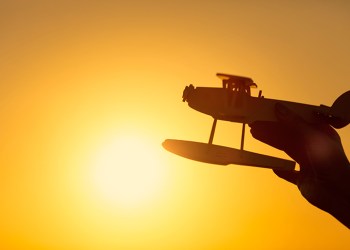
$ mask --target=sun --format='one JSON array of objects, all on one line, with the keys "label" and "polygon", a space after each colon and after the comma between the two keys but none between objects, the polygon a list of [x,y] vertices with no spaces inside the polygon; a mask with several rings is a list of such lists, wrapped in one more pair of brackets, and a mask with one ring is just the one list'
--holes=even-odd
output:
[{"label": "sun", "polygon": [[97,151],[93,164],[93,185],[98,196],[106,202],[126,208],[138,206],[155,198],[159,193],[162,183],[164,179],[162,162],[158,152],[159,145],[149,138],[145,136],[132,134],[130,133],[117,135],[105,141]]}]

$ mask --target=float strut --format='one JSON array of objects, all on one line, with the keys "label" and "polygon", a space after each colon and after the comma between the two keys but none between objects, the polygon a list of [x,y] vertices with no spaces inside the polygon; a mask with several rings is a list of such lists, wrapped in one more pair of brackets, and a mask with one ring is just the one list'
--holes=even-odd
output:
[{"label": "float strut", "polygon": [[211,131],[209,141],[209,142],[207,143],[212,144],[215,132],[217,121],[217,120],[215,117],[213,122]]},{"label": "float strut", "polygon": [[242,151],[244,147],[244,143],[245,131],[245,125],[247,124],[243,123],[242,128],[241,144],[240,150],[241,149]]}]

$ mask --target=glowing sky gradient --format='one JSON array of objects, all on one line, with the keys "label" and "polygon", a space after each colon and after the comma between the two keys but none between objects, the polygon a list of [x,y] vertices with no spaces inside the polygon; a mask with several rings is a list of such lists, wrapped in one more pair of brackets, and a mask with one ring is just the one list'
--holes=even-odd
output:
[{"label": "glowing sky gradient", "polygon": [[[350,1],[230,1],[226,0],[204,1],[135,1],[20,1],[0,1],[0,117],[1,121],[0,138],[0,249],[310,249],[347,249],[350,244],[349,231],[332,217],[307,203],[293,186],[276,177],[270,170],[236,166],[225,167],[198,163],[167,153],[160,145],[167,138],[208,141],[212,119],[191,109],[181,101],[182,88],[191,83],[197,86],[220,86],[220,80],[214,76],[218,71],[252,77],[266,97],[307,103],[331,105],[339,95],[350,89],[349,59],[350,55]],[[215,143],[239,147],[240,125],[218,122]],[[247,132],[245,145],[248,150],[288,158],[285,154],[255,141]],[[339,130],[346,152],[350,156],[350,127]]]}]

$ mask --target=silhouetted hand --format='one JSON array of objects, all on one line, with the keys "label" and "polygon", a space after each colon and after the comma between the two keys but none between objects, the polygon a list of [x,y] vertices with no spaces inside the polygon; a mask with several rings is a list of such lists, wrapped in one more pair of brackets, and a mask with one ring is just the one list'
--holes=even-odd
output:
[{"label": "silhouetted hand", "polygon": [[331,214],[350,229],[350,165],[342,146],[340,138],[336,131],[327,124],[309,124],[299,116],[292,112],[282,104],[278,103],[275,108],[275,112],[279,122],[265,122],[261,121],[250,124],[253,137],[274,147],[284,151],[300,165],[300,171],[289,171],[273,170],[279,177],[297,185],[302,195],[313,205]]}]

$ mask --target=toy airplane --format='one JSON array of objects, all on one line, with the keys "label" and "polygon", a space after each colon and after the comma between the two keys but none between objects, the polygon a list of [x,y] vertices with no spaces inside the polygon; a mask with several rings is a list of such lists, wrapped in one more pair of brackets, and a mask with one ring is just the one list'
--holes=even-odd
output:
[{"label": "toy airplane", "polygon": [[[308,122],[313,123],[325,122],[338,129],[348,125],[350,121],[350,90],[344,93],[329,107],[324,105],[316,106],[306,104],[263,98],[261,89],[257,98],[251,96],[250,89],[258,87],[251,78],[219,73],[217,75],[222,81],[222,88],[202,87],[195,88],[193,85],[186,86],[183,92],[183,102],[187,101],[190,107],[200,112],[210,115],[214,119],[208,143],[168,139],[163,142],[163,147],[169,151],[178,155],[194,160],[214,164],[225,165],[234,164],[276,169],[293,170],[296,162],[288,160],[260,154],[244,150],[244,145],[245,125],[250,124],[256,121],[277,121],[274,111],[274,107],[276,103],[281,103],[299,115]],[[213,144],[213,141],[217,120],[221,120],[242,123],[242,128],[241,145],[240,149],[236,149]]]}]

